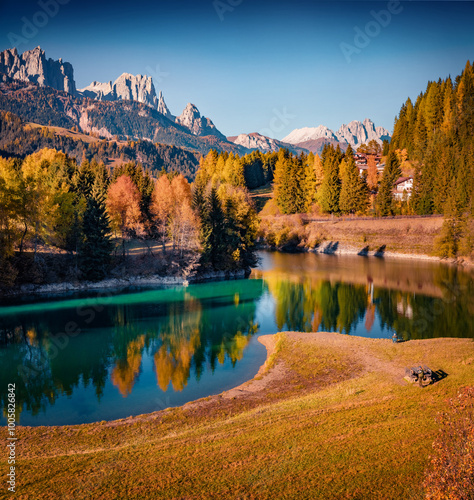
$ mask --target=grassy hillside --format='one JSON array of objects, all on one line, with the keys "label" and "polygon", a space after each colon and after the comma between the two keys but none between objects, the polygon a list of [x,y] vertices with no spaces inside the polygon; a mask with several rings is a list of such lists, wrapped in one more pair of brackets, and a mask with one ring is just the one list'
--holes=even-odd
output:
[{"label": "grassy hillside", "polygon": [[[423,497],[422,482],[438,431],[435,417],[446,405],[446,398],[455,396],[461,386],[474,384],[474,344],[472,340],[436,339],[394,344],[386,340],[374,340],[327,333],[288,333],[263,337],[272,352],[266,371],[237,389],[177,408],[114,422],[62,427],[19,428],[17,452],[19,457],[17,499],[148,498],[220,499],[224,498],[373,499],[406,499]],[[410,385],[403,380],[404,368],[421,362],[449,376],[426,388]],[[3,427],[0,438],[7,438]]]}]

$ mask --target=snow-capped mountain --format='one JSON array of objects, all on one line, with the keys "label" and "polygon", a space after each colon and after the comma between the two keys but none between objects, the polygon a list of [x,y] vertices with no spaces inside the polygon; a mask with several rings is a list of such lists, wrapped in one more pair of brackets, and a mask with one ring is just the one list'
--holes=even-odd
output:
[{"label": "snow-capped mountain", "polygon": [[363,122],[357,121],[352,121],[348,124],[343,124],[335,133],[325,126],[321,125],[317,127],[307,127],[293,130],[290,134],[283,138],[282,142],[289,143],[318,153],[326,143],[333,144],[340,144],[341,149],[346,149],[349,144],[355,149],[362,144],[367,143],[373,139],[381,145],[385,139],[390,140],[390,133],[382,127],[376,127],[370,119],[366,118]]},{"label": "snow-capped mountain", "polygon": [[292,144],[297,144],[308,141],[323,138],[338,140],[333,131],[322,125],[317,126],[319,127],[306,127],[299,129],[295,129],[288,135],[281,141]]},{"label": "snow-capped mountain", "polygon": [[293,146],[292,144],[287,143],[271,138],[265,136],[255,132],[248,134],[241,134],[237,136],[227,137],[227,140],[250,150],[256,149],[264,153],[269,152],[276,152],[283,148],[288,149],[298,155],[302,150],[301,148]]}]

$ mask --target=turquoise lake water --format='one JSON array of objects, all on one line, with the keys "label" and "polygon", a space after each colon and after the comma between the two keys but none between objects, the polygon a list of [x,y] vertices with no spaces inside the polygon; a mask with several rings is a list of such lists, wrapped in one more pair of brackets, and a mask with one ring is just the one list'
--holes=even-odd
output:
[{"label": "turquoise lake water", "polygon": [[0,303],[0,383],[1,405],[5,408],[8,383],[16,383],[17,420],[23,425],[64,425],[115,419],[159,410],[230,389],[253,377],[266,359],[266,350],[257,340],[259,335],[285,330],[308,331],[331,331],[374,338],[391,338],[394,333],[403,340],[443,337],[474,337],[474,282],[472,273],[438,263],[370,258],[261,252],[259,266],[253,271],[250,279],[199,284],[182,287],[128,291],[108,291],[58,298],[42,298],[32,302]]}]

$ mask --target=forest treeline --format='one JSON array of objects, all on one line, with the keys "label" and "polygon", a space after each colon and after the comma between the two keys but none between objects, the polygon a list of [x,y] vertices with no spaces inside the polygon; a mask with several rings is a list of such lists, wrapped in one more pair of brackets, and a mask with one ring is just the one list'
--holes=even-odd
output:
[{"label": "forest treeline", "polygon": [[[203,172],[193,189],[183,174],[163,172],[155,179],[151,172],[135,162],[124,163],[111,171],[101,162],[84,160],[81,164],[64,153],[51,149],[44,149],[25,158],[0,159],[0,268],[1,286],[7,287],[24,282],[41,282],[69,279],[99,280],[108,276],[112,267],[127,259],[126,241],[139,239],[149,250],[148,260],[144,265],[149,271],[153,269],[152,263],[161,261],[174,266],[184,278],[199,268],[230,271],[248,268],[255,263],[254,242],[257,229],[257,216],[246,189],[242,184],[207,178]],[[58,249],[60,255],[49,266],[41,250],[45,244],[49,255],[53,249]],[[160,255],[151,249],[153,242],[160,244]]]},{"label": "forest treeline", "polygon": [[[400,155],[396,153],[387,154],[386,167],[382,175],[378,173],[375,154],[369,155],[367,172],[360,176],[354,158],[354,150],[349,146],[344,154],[338,146],[325,145],[321,156],[312,153],[296,155],[285,149],[269,153],[254,152],[241,157],[228,152],[218,153],[212,151],[200,161],[200,168],[205,168],[213,178],[236,179],[249,189],[256,188],[273,181],[273,203],[281,214],[291,214],[309,212],[332,214],[363,214],[390,215],[410,212],[408,197],[398,200],[393,197],[393,184],[402,173]],[[364,145],[363,150],[370,149],[368,145]]]},{"label": "forest treeline", "polygon": [[449,77],[443,80],[428,83],[426,90],[417,97],[414,105],[409,97],[395,120],[394,131],[390,147],[391,151],[402,151],[414,166],[414,179],[413,192],[410,202],[412,212],[420,215],[438,213],[445,214],[445,222],[439,242],[440,254],[452,257],[466,250],[466,246],[472,250],[474,236],[472,227],[474,187],[474,66],[468,61],[462,73],[453,80]]}]

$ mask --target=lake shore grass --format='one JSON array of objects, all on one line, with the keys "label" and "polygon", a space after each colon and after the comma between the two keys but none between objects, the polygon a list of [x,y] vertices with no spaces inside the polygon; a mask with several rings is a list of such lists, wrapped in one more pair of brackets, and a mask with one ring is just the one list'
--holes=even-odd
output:
[{"label": "lake shore grass", "polygon": [[358,255],[364,257],[372,257],[392,259],[408,259],[437,261],[469,267],[474,265],[473,257],[462,257],[450,259],[438,257],[436,249],[436,240],[440,234],[444,219],[440,216],[425,217],[421,216],[384,218],[328,217],[314,220],[310,216],[301,214],[291,215],[274,215],[261,213],[260,244],[266,248],[287,251],[308,251],[319,253],[338,255]]},{"label": "lake shore grass", "polygon": [[[254,379],[232,390],[175,408],[112,422],[58,427],[17,427],[17,498],[22,499],[175,499],[247,498],[350,499],[406,499],[423,497],[422,483],[438,428],[435,418],[438,412],[447,409],[446,399],[456,395],[460,387],[474,384],[474,342],[470,339],[431,339],[394,344],[389,340],[354,337],[333,333],[298,333],[293,332],[259,337],[269,351],[267,361]],[[423,389],[404,381],[405,367],[425,364],[434,370],[443,370],[449,376]],[[6,428],[1,428],[0,437],[6,442]],[[2,469],[6,469],[6,458],[2,454]]]}]

